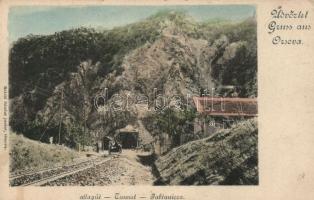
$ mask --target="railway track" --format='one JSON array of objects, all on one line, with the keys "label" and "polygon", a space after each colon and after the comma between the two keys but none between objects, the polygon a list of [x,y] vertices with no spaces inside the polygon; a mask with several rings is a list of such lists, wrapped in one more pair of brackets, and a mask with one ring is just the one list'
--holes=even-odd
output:
[{"label": "railway track", "polygon": [[107,162],[113,158],[114,157],[106,157],[108,158],[100,157],[96,157],[98,158],[93,158],[79,162],[74,164],[63,166],[59,166],[54,168],[44,169],[39,171],[33,172],[27,171],[26,170],[24,174],[21,173],[14,175],[10,177],[10,185],[13,186],[40,186],[52,181],[62,178],[69,175],[74,174],[87,169],[92,168],[96,166],[104,163]]},{"label": "railway track", "polygon": [[37,173],[42,173],[59,168],[61,168],[67,166],[72,166],[76,164],[88,161],[92,158],[82,158],[74,159],[71,164],[61,165],[57,165],[53,167],[48,167],[37,169],[30,169],[13,172],[10,172],[9,179],[11,180],[28,175],[31,175]]}]

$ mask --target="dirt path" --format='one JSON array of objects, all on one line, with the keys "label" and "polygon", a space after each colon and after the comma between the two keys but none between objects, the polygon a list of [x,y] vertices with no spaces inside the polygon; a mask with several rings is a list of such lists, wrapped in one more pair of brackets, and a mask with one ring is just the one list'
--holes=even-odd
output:
[{"label": "dirt path", "polygon": [[151,169],[149,166],[144,166],[140,161],[138,155],[144,156],[148,154],[138,154],[134,151],[128,150],[124,151],[122,155],[117,158],[118,159],[112,162],[116,162],[116,169],[120,169],[122,172],[121,174],[117,176],[117,181],[113,184],[118,185],[151,185],[153,184],[154,178],[152,174]]}]

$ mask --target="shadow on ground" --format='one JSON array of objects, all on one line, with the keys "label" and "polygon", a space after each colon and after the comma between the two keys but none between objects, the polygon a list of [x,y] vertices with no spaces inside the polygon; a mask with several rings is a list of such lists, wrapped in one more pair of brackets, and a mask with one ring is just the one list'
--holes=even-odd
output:
[{"label": "shadow on ground", "polygon": [[149,166],[152,168],[152,173],[156,180],[154,183],[154,185],[166,185],[165,183],[161,181],[160,176],[160,174],[155,165],[155,161],[157,160],[157,155],[155,154],[150,154],[148,155],[137,155],[137,158],[138,160],[142,165]]}]

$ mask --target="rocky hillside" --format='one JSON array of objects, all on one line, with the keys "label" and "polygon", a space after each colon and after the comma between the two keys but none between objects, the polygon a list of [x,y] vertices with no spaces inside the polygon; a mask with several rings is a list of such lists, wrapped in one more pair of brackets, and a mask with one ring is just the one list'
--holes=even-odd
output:
[{"label": "rocky hillside", "polygon": [[253,118],[252,120],[244,121],[232,127],[231,129],[220,131],[211,136],[210,137],[188,143],[172,150],[164,156],[160,157],[155,163],[159,178],[156,184],[177,185],[210,185],[214,184],[219,185],[245,185],[258,184],[257,141],[258,136],[257,125],[257,121]]},{"label": "rocky hillside", "polygon": [[84,154],[80,154],[76,151],[70,149],[66,147],[57,145],[49,145],[37,142],[37,141],[30,140],[20,135],[12,134],[10,136],[10,172],[15,172],[23,170],[27,170],[31,169],[32,170],[58,166],[59,165],[64,165],[70,163],[74,160],[85,156]]},{"label": "rocky hillside", "polygon": [[[21,133],[30,138],[47,142],[49,137],[56,137],[61,126],[61,141],[70,147],[78,143],[91,143],[94,139],[103,135],[113,134],[116,129],[122,128],[129,124],[143,128],[141,120],[146,116],[137,108],[112,112],[101,113],[94,107],[94,98],[104,93],[105,88],[108,88],[108,103],[117,103],[115,94],[126,97],[129,93],[146,96],[150,104],[155,87],[162,94],[166,96],[177,95],[182,98],[188,93],[198,95],[200,91],[208,87],[216,87],[222,85],[235,85],[240,87],[240,96],[256,96],[256,73],[257,69],[256,54],[256,23],[254,19],[248,19],[242,22],[236,23],[220,21],[201,23],[195,21],[184,13],[162,12],[150,17],[145,20],[110,30],[100,31],[84,28],[69,30],[45,36],[38,36],[30,35],[15,42],[10,50],[10,65],[9,76],[10,80],[11,116],[10,125],[14,131]],[[62,115],[60,115],[62,103]]]}]

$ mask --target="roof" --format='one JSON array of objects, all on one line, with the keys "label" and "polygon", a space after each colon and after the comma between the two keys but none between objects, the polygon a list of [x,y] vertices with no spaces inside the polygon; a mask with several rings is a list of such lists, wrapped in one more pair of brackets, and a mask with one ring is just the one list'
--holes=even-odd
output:
[{"label": "roof", "polygon": [[236,98],[208,97],[193,97],[193,100],[197,110],[199,113],[203,113],[208,115],[219,116],[250,116],[252,117],[257,116],[257,99],[255,98]]}]

